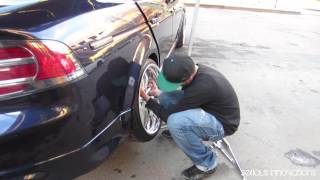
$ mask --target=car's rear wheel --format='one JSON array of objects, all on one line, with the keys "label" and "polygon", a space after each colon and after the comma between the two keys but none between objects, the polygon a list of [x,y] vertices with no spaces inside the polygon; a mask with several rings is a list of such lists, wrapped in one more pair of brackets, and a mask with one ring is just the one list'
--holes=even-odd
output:
[{"label": "car's rear wheel", "polygon": [[156,63],[152,60],[148,59],[144,65],[141,72],[140,77],[139,84],[139,88],[136,95],[134,105],[133,131],[134,136],[140,141],[148,141],[154,138],[158,132],[160,128],[161,124],[161,120],[150,110],[145,107],[146,102],[139,96],[140,91],[140,87],[144,89],[147,93],[148,91],[148,83],[151,79],[156,80],[157,75],[158,75],[160,70]]}]

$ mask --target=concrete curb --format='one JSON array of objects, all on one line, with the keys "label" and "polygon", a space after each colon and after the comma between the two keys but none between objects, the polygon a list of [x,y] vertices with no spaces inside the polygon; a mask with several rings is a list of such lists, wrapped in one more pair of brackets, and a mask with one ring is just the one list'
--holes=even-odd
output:
[{"label": "concrete curb", "polygon": [[[200,6],[200,7],[209,8],[229,9],[234,10],[241,10],[248,11],[259,12],[276,13],[284,14],[299,15],[302,13],[298,11],[288,10],[275,9],[259,8],[249,7],[231,6],[225,5],[209,4],[205,4],[201,3]],[[195,4],[196,3],[185,2],[184,4],[189,7],[193,7]]]}]

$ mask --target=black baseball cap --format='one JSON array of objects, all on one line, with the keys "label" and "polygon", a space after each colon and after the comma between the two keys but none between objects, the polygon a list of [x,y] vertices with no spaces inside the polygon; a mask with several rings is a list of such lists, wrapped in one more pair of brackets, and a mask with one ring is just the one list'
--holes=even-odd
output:
[{"label": "black baseball cap", "polygon": [[180,87],[182,82],[186,80],[191,76],[195,69],[195,64],[191,57],[183,55],[173,55],[171,56],[170,56],[164,60],[162,70],[159,75],[157,79],[157,84],[160,89],[164,91],[171,91],[176,90]]}]

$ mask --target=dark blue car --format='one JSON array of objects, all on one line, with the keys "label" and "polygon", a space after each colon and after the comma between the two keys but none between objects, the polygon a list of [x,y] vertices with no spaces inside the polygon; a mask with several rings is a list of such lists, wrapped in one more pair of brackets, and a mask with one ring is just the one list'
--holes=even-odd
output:
[{"label": "dark blue car", "polygon": [[21,0],[0,0],[0,179],[52,179],[56,180],[71,179],[87,172],[99,165],[117,146],[128,135],[139,141],[150,141],[157,133],[161,124],[160,119],[144,108],[144,102],[139,97],[139,87],[147,88],[147,82],[157,76],[162,60],[172,52],[174,48],[183,46],[184,36],[185,14],[183,4],[178,0]]}]

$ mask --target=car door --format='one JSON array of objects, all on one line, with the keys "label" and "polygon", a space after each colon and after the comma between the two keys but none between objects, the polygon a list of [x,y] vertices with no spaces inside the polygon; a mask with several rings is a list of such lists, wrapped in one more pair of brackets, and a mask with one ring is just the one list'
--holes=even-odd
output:
[{"label": "car door", "polygon": [[181,27],[183,26],[183,22],[182,20],[184,8],[183,10],[183,4],[181,0],[167,0],[168,5],[172,12],[173,12],[172,17],[172,39],[173,41],[177,39],[180,28]]},{"label": "car door", "polygon": [[[92,79],[92,86],[96,86],[96,96],[92,101],[95,111],[94,126],[96,126],[98,130],[105,128],[110,122],[104,119],[113,120],[114,117],[127,111],[123,106],[128,80],[128,74],[138,46],[144,33],[148,33],[148,27],[145,23],[145,21],[138,8],[132,0],[123,0],[121,1],[116,1],[112,7],[99,9],[100,14],[96,14],[97,12],[91,12],[92,15],[86,13],[86,24],[90,24],[92,31],[88,31],[86,41],[79,40],[77,44],[71,45],[68,43],[73,49],[77,56],[77,58],[81,60],[82,64]],[[106,4],[110,4],[113,0],[98,0],[93,4],[97,7]],[[91,24],[92,19],[100,19],[100,21],[93,21]],[[87,32],[88,26],[82,30]],[[112,115],[112,119],[108,117]]]},{"label": "car door", "polygon": [[135,2],[137,2],[144,13],[146,17],[148,22],[152,29],[158,45],[160,53],[160,59],[163,60],[168,54],[172,46],[174,41],[173,36],[173,27],[172,29],[173,21],[173,16],[172,18],[173,13],[174,13],[172,4],[170,4],[170,1],[166,0],[138,0]]}]

